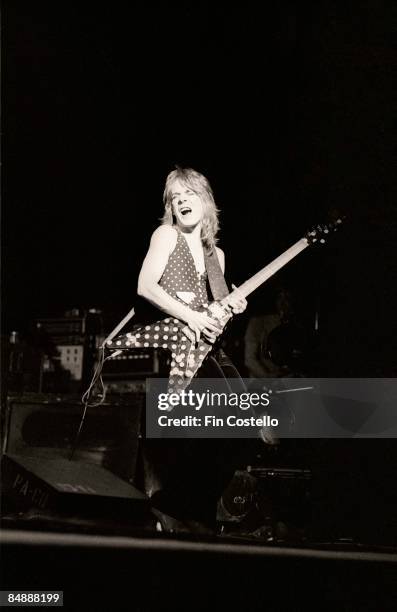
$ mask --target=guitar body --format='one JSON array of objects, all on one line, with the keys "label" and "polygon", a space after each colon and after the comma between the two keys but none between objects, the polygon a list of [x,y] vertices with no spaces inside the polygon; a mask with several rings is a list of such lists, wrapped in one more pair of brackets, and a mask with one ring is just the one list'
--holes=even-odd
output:
[{"label": "guitar body", "polygon": [[[199,343],[193,342],[190,338],[193,332],[182,322],[174,318],[168,317],[150,324],[139,326],[135,326],[131,332],[118,336],[105,344],[108,349],[125,350],[140,348],[161,348],[169,351],[172,357],[168,388],[169,393],[177,393],[187,388],[208,354],[212,351],[215,345],[200,337]],[[224,329],[232,315],[230,311],[222,302],[214,301],[204,310]]]}]

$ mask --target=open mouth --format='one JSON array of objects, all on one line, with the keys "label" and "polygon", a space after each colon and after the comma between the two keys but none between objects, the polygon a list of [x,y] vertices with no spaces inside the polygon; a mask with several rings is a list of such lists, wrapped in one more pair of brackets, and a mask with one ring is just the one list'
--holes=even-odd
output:
[{"label": "open mouth", "polygon": [[185,206],[180,209],[180,212],[183,217],[184,216],[192,212],[192,209],[190,207],[186,206]]}]

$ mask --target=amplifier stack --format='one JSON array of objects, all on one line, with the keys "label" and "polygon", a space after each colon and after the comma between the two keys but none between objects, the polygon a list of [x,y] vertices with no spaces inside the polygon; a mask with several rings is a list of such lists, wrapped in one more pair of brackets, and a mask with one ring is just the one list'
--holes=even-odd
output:
[{"label": "amplifier stack", "polygon": [[167,361],[168,357],[165,352],[157,349],[132,349],[116,355],[112,358],[105,361],[102,373],[102,377],[107,395],[108,393],[120,394],[125,394],[145,391],[145,379],[152,377],[168,377]]}]

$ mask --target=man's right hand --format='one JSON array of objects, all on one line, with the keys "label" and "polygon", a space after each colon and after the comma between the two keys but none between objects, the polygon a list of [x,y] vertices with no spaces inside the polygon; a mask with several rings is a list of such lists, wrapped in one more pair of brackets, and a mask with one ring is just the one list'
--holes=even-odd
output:
[{"label": "man's right hand", "polygon": [[200,336],[204,335],[208,341],[213,343],[222,331],[222,327],[220,327],[219,323],[205,313],[191,310],[185,317],[185,321],[193,334],[193,336],[189,340],[199,342]]}]

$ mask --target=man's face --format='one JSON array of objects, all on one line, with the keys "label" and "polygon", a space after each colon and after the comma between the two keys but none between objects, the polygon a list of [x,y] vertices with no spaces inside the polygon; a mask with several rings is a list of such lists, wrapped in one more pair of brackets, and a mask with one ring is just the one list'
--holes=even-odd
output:
[{"label": "man's face", "polygon": [[204,207],[201,198],[189,187],[178,180],[176,180],[173,184],[170,192],[172,211],[176,219],[178,226],[187,228],[196,226],[203,219]]}]

